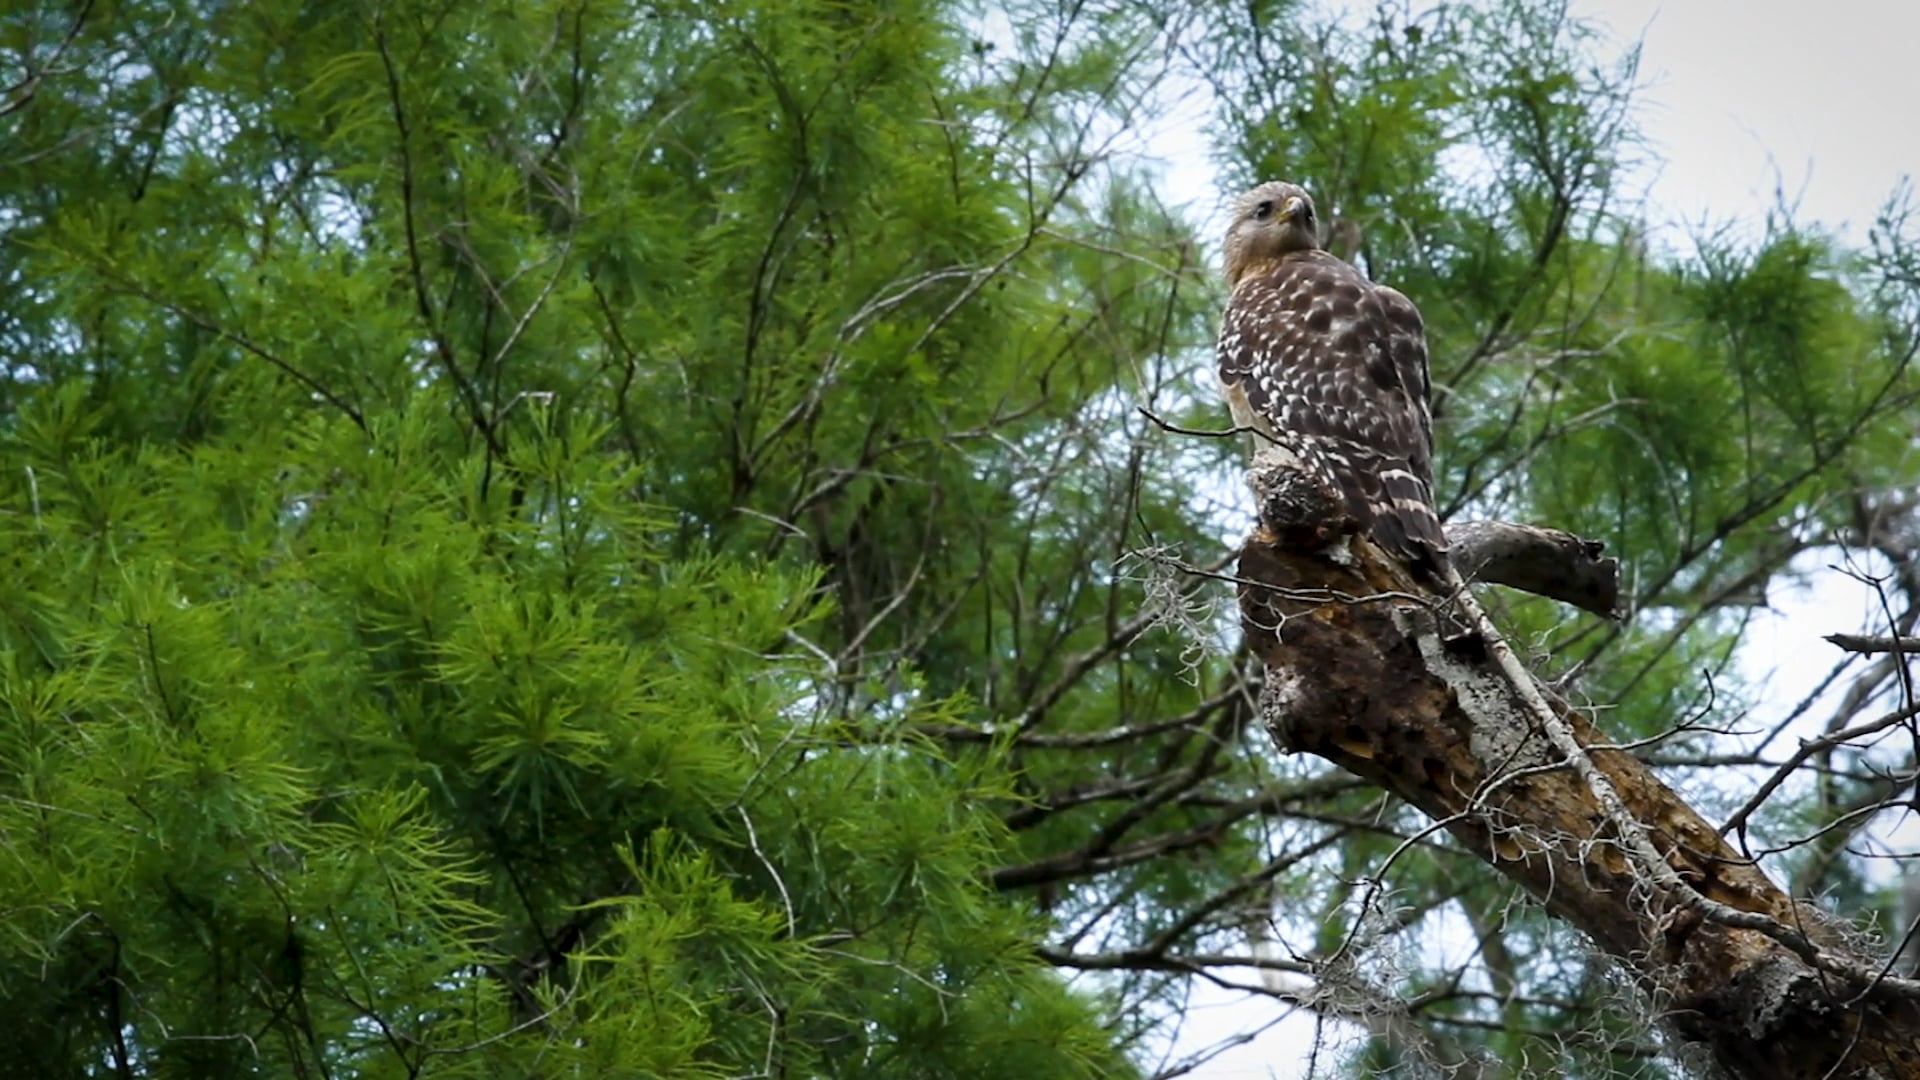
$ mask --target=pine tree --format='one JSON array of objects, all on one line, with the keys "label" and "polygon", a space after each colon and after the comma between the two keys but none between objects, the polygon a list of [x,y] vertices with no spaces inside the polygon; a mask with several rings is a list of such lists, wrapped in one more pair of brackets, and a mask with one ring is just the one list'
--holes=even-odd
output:
[{"label": "pine tree", "polygon": [[[932,663],[818,663],[823,647],[858,653],[869,596],[902,570],[874,554],[938,502],[980,514],[1006,485],[976,474],[963,435],[1112,376],[1109,356],[1074,357],[1050,400],[1026,383],[1039,338],[1005,337],[1006,325],[1046,324],[1075,302],[1023,274],[1063,194],[1026,200],[1065,171],[1019,170],[1105,63],[1089,53],[1032,87],[977,66],[951,13],[931,5],[283,5],[29,9],[4,19],[17,86],[6,119],[4,469],[4,784],[4,1036],[22,1076],[1128,1075],[1096,994],[1068,988],[1032,951],[1046,923],[984,873],[1013,843],[996,809],[1013,796],[1006,753],[949,749],[916,728],[969,718],[973,705]],[[926,553],[964,566],[976,550]]]}]

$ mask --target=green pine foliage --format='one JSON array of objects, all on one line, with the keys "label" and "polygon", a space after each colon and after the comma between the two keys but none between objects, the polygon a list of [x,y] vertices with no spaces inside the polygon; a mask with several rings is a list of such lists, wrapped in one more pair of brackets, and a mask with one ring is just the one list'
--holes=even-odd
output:
[{"label": "green pine foliage", "polygon": [[[819,616],[811,578],[715,555],[664,560],[672,516],[634,501],[631,470],[597,451],[603,432],[567,432],[537,406],[519,416],[517,463],[487,487],[485,453],[436,450],[450,403],[432,392],[365,433],[340,416],[309,415],[290,430],[128,452],[108,446],[78,393],[63,391],[24,411],[9,448],[13,495],[32,512],[7,516],[6,752],[7,1035],[42,1075],[75,1074],[110,1049],[157,1075],[282,1075],[321,1067],[361,1075],[731,1075],[753,1064],[836,1072],[853,1060],[895,1075],[972,1075],[1004,1068],[1073,1072],[1113,1062],[1088,1008],[1022,961],[1033,927],[985,890],[978,872],[1004,834],[990,814],[994,772],[942,762],[926,745],[884,740],[864,754],[834,751],[831,731],[809,731],[805,685],[763,658],[783,633]],[[874,1012],[875,996],[924,1006],[926,1014]]]},{"label": "green pine foliage", "polygon": [[[1005,500],[947,440],[1006,409],[1037,343],[996,339],[1054,301],[982,270],[1032,245],[1005,154],[964,127],[988,98],[951,72],[965,41],[939,10],[903,7],[284,6],[90,11],[69,49],[74,72],[8,119],[6,285],[0,717],[4,1035],[24,1075],[341,1076],[1127,1075],[1096,998],[1069,989],[1031,954],[1045,926],[984,875],[1011,841],[993,808],[1012,793],[1003,754],[949,752],[908,727],[967,716],[959,670],[934,694],[905,666],[870,718],[855,717],[794,644],[841,619],[826,560],[793,555],[777,519],[810,514],[839,530],[880,497],[923,509],[942,473],[957,502]],[[10,45],[28,57],[60,10],[6,16]],[[892,515],[865,545],[925,530]]]}]

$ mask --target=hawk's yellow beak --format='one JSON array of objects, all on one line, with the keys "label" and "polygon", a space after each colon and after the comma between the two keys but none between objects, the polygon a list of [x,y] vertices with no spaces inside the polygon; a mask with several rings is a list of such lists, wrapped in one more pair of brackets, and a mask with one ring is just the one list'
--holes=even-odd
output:
[{"label": "hawk's yellow beak", "polygon": [[1304,200],[1298,196],[1293,196],[1286,199],[1280,210],[1279,217],[1284,221],[1291,222],[1299,216],[1305,205]]}]

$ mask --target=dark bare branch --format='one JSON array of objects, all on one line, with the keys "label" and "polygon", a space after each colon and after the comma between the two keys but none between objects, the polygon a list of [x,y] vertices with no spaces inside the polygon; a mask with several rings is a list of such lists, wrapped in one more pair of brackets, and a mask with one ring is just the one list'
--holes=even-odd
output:
[{"label": "dark bare branch", "polygon": [[[1408,800],[1489,865],[1526,888],[1548,911],[1583,931],[1642,987],[1673,1006],[1665,1012],[1675,1034],[1708,1050],[1729,1076],[1816,1078],[1840,1067],[1920,1077],[1920,982],[1892,978],[1885,959],[1864,955],[1828,916],[1796,902],[1631,753],[1614,747],[1586,716],[1515,682],[1492,641],[1486,655],[1463,653],[1440,641],[1424,604],[1355,604],[1300,596],[1380,592],[1400,576],[1372,546],[1358,543],[1344,564],[1316,549],[1287,546],[1265,521],[1240,554],[1241,606],[1248,643],[1267,665],[1262,715],[1282,749],[1314,753]],[[1295,512],[1281,523],[1296,535],[1305,524]],[[1255,490],[1287,485],[1256,476]]]},{"label": "dark bare branch", "polygon": [[1450,524],[1445,531],[1452,546],[1451,559],[1464,580],[1498,584],[1557,600],[1610,619],[1625,618],[1619,604],[1619,560],[1602,554],[1605,544],[1555,529],[1502,521],[1470,521]]},{"label": "dark bare branch", "polygon": [[1896,653],[1907,654],[1920,653],[1920,639],[1900,638],[1888,636],[1875,636],[1839,633],[1824,636],[1826,640],[1844,650],[1857,653]]}]

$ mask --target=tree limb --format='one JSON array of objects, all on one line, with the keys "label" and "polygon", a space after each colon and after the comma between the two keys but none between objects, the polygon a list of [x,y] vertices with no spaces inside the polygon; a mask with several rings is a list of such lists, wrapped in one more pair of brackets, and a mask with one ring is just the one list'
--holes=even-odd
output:
[{"label": "tree limb", "polygon": [[[1261,715],[1281,749],[1314,753],[1412,802],[1494,869],[1525,887],[1549,912],[1582,930],[1633,977],[1680,1039],[1702,1045],[1730,1076],[1760,1078],[1864,1075],[1920,1078],[1920,982],[1889,978],[1885,960],[1861,954],[1829,916],[1795,902],[1632,754],[1611,745],[1588,718],[1545,692],[1509,658],[1496,636],[1480,650],[1440,639],[1442,599],[1355,603],[1337,598],[1404,592],[1406,575],[1363,538],[1337,539],[1353,532],[1333,501],[1281,460],[1262,454],[1250,479],[1261,507],[1262,525],[1240,551],[1240,603],[1249,646],[1267,665]],[[1571,563],[1556,570],[1539,547],[1535,572],[1550,581],[1572,579],[1597,553],[1576,541],[1558,548]]]},{"label": "tree limb", "polygon": [[1625,615],[1619,606],[1619,566],[1616,558],[1602,555],[1605,544],[1560,530],[1504,521],[1469,521],[1449,524],[1446,530],[1453,564],[1464,580],[1499,584],[1566,603],[1609,619],[1620,620]]},{"label": "tree limb", "polygon": [[1825,640],[1844,650],[1859,653],[1896,653],[1909,654],[1920,653],[1920,639],[1899,638],[1887,636],[1874,636],[1840,633],[1825,635]]}]

